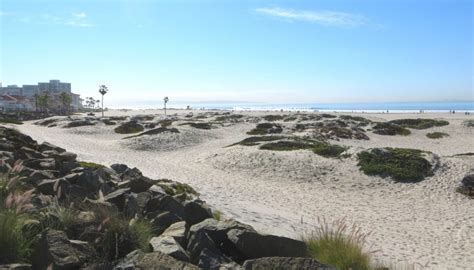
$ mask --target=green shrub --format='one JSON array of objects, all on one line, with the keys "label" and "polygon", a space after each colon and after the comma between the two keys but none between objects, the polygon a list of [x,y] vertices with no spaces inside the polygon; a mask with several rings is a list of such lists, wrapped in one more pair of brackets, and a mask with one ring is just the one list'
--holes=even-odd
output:
[{"label": "green shrub", "polygon": [[1,117],[0,119],[0,123],[5,124],[14,124],[19,125],[23,124],[23,122],[19,120],[13,118]]},{"label": "green shrub", "polygon": [[264,150],[283,151],[288,151],[299,150],[310,149],[313,147],[312,144],[306,142],[300,141],[279,141],[277,142],[269,143],[261,145],[260,149]]},{"label": "green shrub", "polygon": [[217,210],[215,210],[214,212],[213,210],[213,215],[214,219],[218,220],[219,222],[221,219],[221,212]]},{"label": "green shrub", "polygon": [[319,142],[321,143],[315,143],[312,149],[313,152],[319,155],[326,157],[339,157],[345,150],[346,152],[346,148],[338,145],[334,145],[327,143]]},{"label": "green shrub", "polygon": [[123,123],[123,124],[119,126],[114,129],[115,132],[121,134],[126,134],[142,132],[144,129],[145,128],[141,125],[135,122],[126,122],[128,123]]},{"label": "green shrub", "polygon": [[435,132],[431,133],[427,133],[426,136],[431,139],[438,139],[449,136],[449,134],[441,132]]},{"label": "green shrub", "polygon": [[221,122],[225,122],[229,121],[234,122],[239,120],[237,119],[240,119],[244,117],[243,115],[239,114],[231,114],[233,115],[229,115],[219,116],[215,118],[215,121]]},{"label": "green shrub", "polygon": [[321,117],[326,118],[334,118],[338,117],[335,115],[323,113],[322,115],[321,113]]},{"label": "green shrub", "polygon": [[10,263],[27,262],[30,256],[32,249],[32,242],[34,238],[34,234],[29,234],[25,228],[29,220],[26,215],[17,213],[9,209],[0,209],[0,264],[5,263],[5,264]]},{"label": "green shrub", "polygon": [[389,123],[392,123],[406,128],[421,129],[426,129],[428,128],[449,125],[449,122],[444,120],[425,119],[421,119],[420,118],[416,119],[401,119],[389,121]]},{"label": "green shrub", "polygon": [[80,167],[88,168],[92,169],[96,169],[103,168],[106,166],[103,165],[91,162],[87,162],[81,161],[79,163]]},{"label": "green shrub", "polygon": [[170,120],[166,119],[164,120],[162,120],[157,123],[159,123],[161,127],[165,128],[171,125],[172,125],[173,121],[174,120]]},{"label": "green shrub", "polygon": [[268,129],[256,128],[255,128],[251,130],[246,133],[246,134],[251,135],[264,135],[268,134]]},{"label": "green shrub", "polygon": [[406,136],[412,133],[407,129],[396,124],[388,122],[383,122],[381,123],[377,123],[373,128],[373,133],[381,135],[401,135]]},{"label": "green shrub", "polygon": [[359,160],[358,165],[363,172],[368,175],[378,175],[382,177],[390,177],[399,182],[418,182],[422,180],[427,176],[432,175],[431,166],[430,162],[422,156],[423,152],[421,150],[400,148],[385,148],[383,149],[373,149],[369,151],[360,152],[358,155]]},{"label": "green shrub", "polygon": [[283,120],[286,117],[283,115],[265,115],[267,116],[263,116],[263,118],[264,120],[272,122],[273,121]]},{"label": "green shrub", "polygon": [[316,228],[309,236],[304,236],[303,239],[306,242],[309,256],[322,263],[334,266],[338,269],[350,269],[365,270],[371,269],[371,253],[366,251],[364,247],[366,243],[366,238],[369,234],[364,234],[361,229],[354,224],[351,226],[347,225],[344,219],[333,222],[330,224],[324,220],[320,220],[320,227]]},{"label": "green shrub", "polygon": [[285,137],[281,136],[251,136],[253,137],[249,137],[241,141],[234,144],[228,146],[228,147],[238,145],[251,146],[256,145],[260,142],[276,141],[278,140],[285,139]]},{"label": "green shrub", "polygon": [[195,122],[189,122],[185,123],[179,124],[180,126],[187,125],[191,126],[191,127],[199,129],[203,129],[208,130],[212,128],[212,124],[211,123]]}]

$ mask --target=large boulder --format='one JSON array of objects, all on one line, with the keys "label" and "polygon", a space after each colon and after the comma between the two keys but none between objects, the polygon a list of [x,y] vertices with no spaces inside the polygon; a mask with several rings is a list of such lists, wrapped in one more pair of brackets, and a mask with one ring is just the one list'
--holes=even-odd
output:
[{"label": "large boulder", "polygon": [[309,270],[337,270],[335,267],[322,264],[313,259],[309,258],[298,257],[294,258],[290,257],[267,257],[263,258],[244,261],[243,268],[246,270],[265,270],[269,269],[276,270],[298,270],[302,269]]},{"label": "large boulder", "polygon": [[205,219],[212,218],[213,216],[212,212],[208,205],[204,203],[205,202],[198,200],[194,200],[196,201],[192,201],[185,203],[184,208],[184,216],[186,223],[190,225],[191,226],[195,224],[199,223],[205,220]]},{"label": "large boulder", "polygon": [[180,261],[168,255],[164,254],[160,252],[144,253],[137,250],[130,253],[117,264],[114,269],[119,270],[146,269],[179,270],[199,270],[200,268],[192,264]]},{"label": "large boulder", "polygon": [[151,247],[154,252],[159,252],[172,256],[172,257],[181,261],[189,262],[189,256],[187,253],[179,243],[172,236],[160,235],[161,236],[151,238],[150,243]]},{"label": "large boulder", "polygon": [[179,217],[180,219],[184,219],[185,217],[184,210],[184,206],[175,198],[171,196],[163,194],[158,194],[153,197],[153,198],[149,200],[145,208],[145,212],[153,212],[158,210],[163,211],[168,211]]},{"label": "large boulder", "polygon": [[204,248],[201,252],[199,256],[198,266],[203,269],[216,270],[237,270],[242,269],[242,267],[221,253],[215,253],[212,251],[206,248]]},{"label": "large boulder", "polygon": [[228,238],[247,259],[266,257],[305,257],[307,250],[306,244],[302,241],[273,235],[263,235],[251,230],[233,229],[227,232]]},{"label": "large boulder", "polygon": [[186,246],[186,223],[185,221],[181,221],[172,224],[160,235],[165,236],[169,236],[174,238],[178,244],[179,244],[184,247]]},{"label": "large boulder", "polygon": [[62,148],[47,142],[43,142],[43,143],[39,145],[39,151],[43,152],[48,151],[55,151],[59,153],[65,152],[66,150]]},{"label": "large boulder", "polygon": [[38,191],[45,195],[51,195],[62,196],[68,193],[68,189],[70,184],[64,179],[62,178],[58,178],[60,179],[47,179],[43,180],[39,183],[37,187]]},{"label": "large boulder", "polygon": [[94,249],[86,242],[70,240],[67,237],[65,232],[49,229],[42,233],[38,241],[35,246],[32,258],[33,269],[47,269],[48,267],[52,267],[52,269],[77,269],[87,262],[94,259],[96,255]]},{"label": "large boulder", "polygon": [[130,193],[130,189],[128,188],[122,188],[124,189],[119,189],[111,193],[107,194],[104,198],[105,201],[110,203],[116,205],[119,210],[123,212],[128,197]]},{"label": "large boulder", "polygon": [[170,212],[166,211],[164,211],[155,216],[151,221],[155,234],[159,235],[163,233],[170,225],[180,221],[182,221],[182,219],[176,215]]}]

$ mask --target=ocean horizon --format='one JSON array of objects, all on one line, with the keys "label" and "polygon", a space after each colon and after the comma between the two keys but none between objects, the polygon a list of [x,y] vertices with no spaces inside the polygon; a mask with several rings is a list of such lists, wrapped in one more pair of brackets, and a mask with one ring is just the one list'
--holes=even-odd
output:
[{"label": "ocean horizon", "polygon": [[[319,112],[337,111],[342,112],[378,112],[383,113],[388,111],[392,113],[417,112],[421,110],[425,112],[447,112],[451,111],[462,112],[474,112],[474,101],[466,102],[383,102],[361,103],[262,103],[228,102],[174,102],[170,101],[167,105],[168,109],[184,109],[188,108],[195,109],[218,110],[251,111],[296,111]],[[113,109],[162,109],[160,102],[135,102],[126,105],[124,104],[110,107]]]}]

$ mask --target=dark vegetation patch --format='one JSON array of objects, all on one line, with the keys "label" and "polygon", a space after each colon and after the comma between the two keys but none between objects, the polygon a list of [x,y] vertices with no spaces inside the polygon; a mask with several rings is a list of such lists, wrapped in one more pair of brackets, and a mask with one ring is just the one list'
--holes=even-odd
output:
[{"label": "dark vegetation patch", "polygon": [[140,124],[134,121],[130,121],[122,124],[114,129],[115,132],[121,134],[128,134],[142,132],[144,129],[144,127]]},{"label": "dark vegetation patch", "polygon": [[463,122],[464,126],[469,127],[474,127],[474,120],[467,120]]},{"label": "dark vegetation patch", "polygon": [[58,121],[58,119],[43,119],[45,120],[41,120],[34,123],[36,125],[45,126],[49,126],[49,125],[54,123]]},{"label": "dark vegetation patch", "polygon": [[231,147],[229,146],[239,145],[250,146],[257,145],[261,142],[275,141],[284,139],[287,137],[279,136],[251,136],[253,137],[249,137],[241,141],[231,145],[228,146]]},{"label": "dark vegetation patch", "polygon": [[137,135],[125,137],[124,139],[126,139],[143,136],[146,135],[153,135],[160,134],[165,132],[174,133],[180,133],[178,129],[174,128],[165,128],[159,127],[161,128],[157,128],[143,132]]},{"label": "dark vegetation patch", "polygon": [[109,119],[113,121],[124,121],[128,118],[125,116],[110,116]]},{"label": "dark vegetation patch", "polygon": [[188,123],[184,123],[180,124],[180,126],[187,125],[191,126],[191,127],[199,129],[203,129],[208,130],[212,128],[212,124],[210,123],[200,122],[186,122]]},{"label": "dark vegetation patch", "polygon": [[373,128],[373,133],[381,135],[390,135],[392,136],[397,135],[401,135],[406,136],[412,133],[407,129],[396,124],[388,122],[380,122],[382,123],[377,123]]},{"label": "dark vegetation patch", "polygon": [[282,120],[286,117],[283,115],[268,115],[261,117],[266,121],[271,121],[269,122]]},{"label": "dark vegetation patch", "polygon": [[338,117],[335,115],[323,113],[322,115],[321,113],[321,117],[326,118],[334,118]]},{"label": "dark vegetation patch", "polygon": [[23,124],[23,122],[14,118],[6,117],[2,117],[4,116],[0,117],[0,123],[5,124],[14,124],[19,125]]},{"label": "dark vegetation patch", "polygon": [[441,132],[434,132],[430,133],[427,133],[426,136],[431,139],[439,139],[444,137],[448,137],[449,135],[449,134]]},{"label": "dark vegetation patch", "polygon": [[289,116],[283,119],[284,122],[289,122],[296,121],[298,118],[295,116]]},{"label": "dark vegetation patch", "polygon": [[350,121],[358,122],[358,125],[361,126],[365,126],[369,125],[372,121],[366,118],[358,116],[345,115],[341,115],[339,118],[343,120]]},{"label": "dark vegetation patch", "polygon": [[102,122],[106,125],[115,125],[118,123],[109,119],[102,119]]},{"label": "dark vegetation patch", "polygon": [[319,155],[325,157],[338,157],[347,150],[347,148],[337,145],[330,144],[326,142],[317,141],[313,140],[299,139],[294,139],[292,140],[286,140],[275,142],[267,143],[260,146],[259,149],[265,150],[282,151],[305,150],[310,150]]},{"label": "dark vegetation patch", "polygon": [[134,115],[136,116],[132,116],[131,119],[135,121],[150,121],[154,120],[154,116],[152,115]]},{"label": "dark vegetation patch", "polygon": [[88,120],[76,120],[71,122],[69,122],[66,126],[65,124],[64,128],[71,128],[85,126],[91,126],[95,125],[95,123]]},{"label": "dark vegetation patch", "polygon": [[164,119],[166,120],[162,120],[157,123],[159,123],[161,127],[165,128],[171,125],[172,125],[173,121],[174,120]]},{"label": "dark vegetation patch", "polygon": [[281,126],[276,124],[270,123],[259,123],[261,124],[257,124],[256,128],[255,128],[250,131],[246,133],[249,135],[263,135],[270,134],[281,133],[283,130]]},{"label": "dark vegetation patch", "polygon": [[215,121],[222,122],[234,122],[238,121],[238,120],[243,118],[244,116],[240,114],[231,114],[229,115],[217,116],[215,119]]},{"label": "dark vegetation patch", "polygon": [[327,139],[335,139],[335,137],[339,138],[348,139],[369,140],[369,138],[364,132],[364,130],[357,128],[350,128],[334,126],[323,126],[316,129],[316,132],[324,138]]},{"label": "dark vegetation patch", "polygon": [[400,126],[406,128],[421,129],[425,129],[435,127],[444,126],[449,125],[449,122],[444,120],[427,119],[423,119],[420,118],[416,119],[401,119],[389,121],[389,123],[392,123]]},{"label": "dark vegetation patch", "polygon": [[186,196],[193,195],[199,195],[199,193],[193,188],[189,185],[188,184],[175,182],[167,179],[160,179],[155,185],[160,187],[164,190],[166,194],[173,196],[182,194],[186,194]]},{"label": "dark vegetation patch", "polygon": [[423,157],[423,151],[415,149],[395,148],[377,148],[367,151],[360,152],[358,155],[359,160],[358,165],[363,172],[367,175],[377,175],[383,177],[391,177],[398,182],[418,182],[422,180],[426,177],[432,175],[432,167],[430,162]]}]

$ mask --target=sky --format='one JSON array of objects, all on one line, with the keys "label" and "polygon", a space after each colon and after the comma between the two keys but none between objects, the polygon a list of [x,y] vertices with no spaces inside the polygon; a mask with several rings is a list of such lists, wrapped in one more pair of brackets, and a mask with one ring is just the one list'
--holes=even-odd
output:
[{"label": "sky", "polygon": [[0,0],[0,80],[4,86],[8,84],[33,84],[54,79],[72,83],[73,91],[82,95],[99,97],[98,89],[101,84],[107,85],[110,91],[105,97],[109,105],[161,101],[166,95],[173,101],[187,102],[210,101],[225,102],[322,103],[327,102],[474,101],[473,0],[380,0],[244,1],[161,1],[146,0],[46,1]]}]

